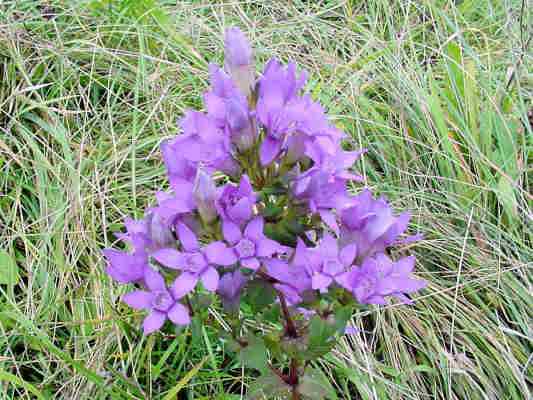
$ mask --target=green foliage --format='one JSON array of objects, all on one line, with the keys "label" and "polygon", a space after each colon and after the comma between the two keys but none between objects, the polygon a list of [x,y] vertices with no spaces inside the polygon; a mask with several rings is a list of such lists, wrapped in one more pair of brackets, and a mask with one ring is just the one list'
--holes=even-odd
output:
[{"label": "green foliage", "polygon": [[308,367],[305,372],[298,386],[299,393],[304,396],[305,399],[314,400],[326,400],[324,399],[334,400],[338,399],[334,389],[325,375],[319,370],[314,368]]},{"label": "green foliage", "polygon": [[258,278],[247,283],[244,296],[243,297],[243,301],[250,306],[252,313],[256,314],[262,311],[267,307],[271,306],[274,302],[276,295],[274,288],[269,284],[263,280]]},{"label": "green foliage", "polygon": [[288,400],[290,395],[290,386],[285,383],[279,376],[268,370],[266,373],[255,379],[253,383],[249,386],[246,397],[246,400],[267,400],[276,398]]},{"label": "green foliage", "polygon": [[268,369],[268,360],[267,349],[264,343],[263,338],[257,336],[251,333],[249,333],[245,338],[246,346],[241,347],[238,353],[238,358],[246,367],[255,369],[260,371],[264,371]]}]

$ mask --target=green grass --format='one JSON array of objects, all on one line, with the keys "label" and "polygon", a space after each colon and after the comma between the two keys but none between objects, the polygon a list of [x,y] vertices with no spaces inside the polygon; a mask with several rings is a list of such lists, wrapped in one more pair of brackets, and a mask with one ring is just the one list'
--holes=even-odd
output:
[{"label": "green grass", "polygon": [[359,166],[371,188],[389,197],[397,208],[413,210],[412,232],[423,232],[426,239],[408,249],[418,256],[417,272],[430,283],[412,307],[371,308],[352,317],[362,332],[345,338],[321,366],[338,391],[339,399],[527,399],[532,383],[531,335],[532,237],[532,129],[527,115],[532,109],[533,60],[530,52],[531,12],[521,0],[324,1],[228,2],[149,0],[108,0],[74,1],[5,0],[0,3],[0,219],[0,395],[6,399],[239,399],[251,380],[209,328],[197,334],[142,336],[138,328],[141,317],[118,300],[125,290],[105,277],[100,249],[111,245],[125,215],[140,215],[156,189],[166,184],[157,144],[178,132],[176,120],[187,107],[198,107],[207,83],[207,61],[222,61],[222,28],[236,23],[249,33],[261,64],[273,56],[295,60],[310,71],[309,91],[325,105],[337,124],[353,137],[352,146],[370,149]]}]

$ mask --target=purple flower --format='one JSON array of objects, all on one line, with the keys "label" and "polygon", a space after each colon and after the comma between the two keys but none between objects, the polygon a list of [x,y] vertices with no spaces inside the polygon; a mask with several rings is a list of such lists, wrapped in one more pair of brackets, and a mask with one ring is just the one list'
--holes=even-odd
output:
[{"label": "purple flower", "polygon": [[318,213],[324,222],[333,230],[337,233],[339,230],[335,215],[332,210],[344,207],[349,202],[350,197],[347,191],[345,180],[317,167],[313,167],[296,177],[292,184],[291,192],[295,199],[306,203],[312,213]]},{"label": "purple flower", "polygon": [[189,111],[180,122],[183,134],[170,141],[166,142],[163,147],[163,152],[169,175],[171,185],[185,181],[189,182],[195,179],[197,166],[201,163],[208,172],[219,170],[232,176],[238,173],[238,165],[231,155],[231,148],[229,139],[217,125],[215,120],[208,115],[195,111]]},{"label": "purple flower", "polygon": [[151,216],[147,215],[144,219],[137,220],[127,217],[125,219],[124,224],[126,228],[126,233],[119,232],[114,234],[118,239],[129,244],[133,247],[134,251],[141,252],[145,252],[151,243],[150,232],[150,222]]},{"label": "purple flower", "polygon": [[176,240],[170,228],[167,226],[159,215],[155,213],[149,213],[146,218],[148,223],[149,236],[151,241],[150,246],[150,251],[152,252],[162,248],[170,247],[176,243]]},{"label": "purple flower", "polygon": [[249,42],[246,37],[238,27],[227,28],[225,34],[225,68],[241,91],[246,96],[250,95],[255,80],[254,76],[255,72],[255,67],[253,64],[253,53]]},{"label": "purple flower", "polygon": [[143,251],[139,251],[129,254],[126,252],[113,249],[104,249],[102,254],[106,257],[108,265],[106,269],[106,273],[118,282],[122,284],[143,281],[145,272],[149,267],[147,254]]},{"label": "purple flower", "polygon": [[229,222],[242,226],[245,222],[249,221],[253,214],[253,208],[256,202],[257,198],[250,183],[250,181],[247,175],[242,175],[239,187],[232,183],[228,183],[223,187],[216,204],[218,212],[223,222],[223,228]]},{"label": "purple flower", "polygon": [[193,189],[193,194],[199,214],[203,221],[208,224],[213,222],[217,216],[217,211],[215,206],[215,202],[217,197],[217,189],[214,181],[210,175],[201,168],[199,168],[196,177]]},{"label": "purple flower", "polygon": [[190,136],[181,135],[172,139],[163,141],[160,146],[161,151],[166,168],[171,187],[175,189],[175,186],[185,183],[189,183],[193,181],[196,173],[198,162],[186,158],[184,154],[180,149],[189,145],[193,140]]},{"label": "purple flower", "polygon": [[216,65],[212,64],[209,66],[210,72],[211,90],[204,94],[204,100],[209,116],[237,148],[242,151],[246,150],[253,145],[258,135],[257,130],[252,122],[247,99],[238,89],[228,75]]},{"label": "purple flower", "polygon": [[405,303],[409,303],[412,301],[404,295],[415,292],[426,286],[426,282],[422,280],[414,279],[410,277],[415,265],[415,256],[406,257],[394,262],[388,257],[382,253],[373,257],[369,257],[365,259],[360,267],[355,267],[344,275],[339,281],[343,287],[352,292],[354,296],[360,303],[369,304],[386,304],[385,296],[393,296]]},{"label": "purple flower", "polygon": [[348,181],[350,180],[360,182],[364,179],[360,175],[352,173],[349,170],[360,157],[360,156],[366,152],[366,149],[358,151],[345,151],[341,149],[339,145],[333,146],[329,138],[319,137],[314,141],[312,145],[308,146],[306,154],[314,161],[314,167],[328,173],[334,178]]},{"label": "purple flower", "polygon": [[148,258],[149,254],[161,247],[167,247],[171,246],[176,242],[170,229],[166,226],[162,222],[158,215],[148,212],[144,219],[137,220],[126,217],[125,222],[127,233],[119,233],[115,234],[119,239],[132,245],[133,251],[130,253],[113,249],[104,249],[102,254],[106,257],[108,264],[106,271],[112,278],[121,283],[139,282],[143,281],[145,272],[149,269]]},{"label": "purple flower", "polygon": [[167,319],[178,325],[186,325],[190,323],[190,317],[187,308],[178,301],[184,294],[177,289],[175,284],[168,290],[164,280],[160,274],[151,269],[146,271],[145,281],[148,291],[142,290],[138,290],[128,293],[123,296],[123,301],[131,307],[137,310],[149,310],[150,314],[145,318],[143,323],[144,333],[147,335],[161,328]]},{"label": "purple flower", "polygon": [[277,253],[284,253],[284,247],[275,241],[266,237],[263,232],[264,226],[264,222],[263,217],[258,216],[251,220],[247,225],[243,234],[237,225],[230,222],[226,224],[224,231],[224,237],[228,243],[233,246],[234,253],[236,258],[243,267],[251,269],[255,271],[260,267],[260,261],[270,257]]},{"label": "purple flower", "polygon": [[219,282],[217,293],[220,295],[224,308],[228,311],[232,312],[237,310],[239,305],[240,298],[240,294],[242,289],[248,280],[239,270],[235,270],[237,271],[227,273],[223,275]]},{"label": "purple flower", "polygon": [[189,214],[196,209],[196,203],[193,196],[193,183],[184,181],[174,185],[174,192],[170,193],[159,191],[155,195],[158,202],[158,206],[152,208],[152,212],[158,216],[162,224],[169,226],[173,225],[177,220],[179,218]]},{"label": "purple flower", "polygon": [[226,106],[227,114],[226,121],[232,143],[237,146],[237,149],[241,151],[245,151],[249,149],[253,146],[258,135],[254,124],[252,124],[252,120],[246,105],[234,98],[227,100]]},{"label": "purple flower", "polygon": [[306,156],[312,154],[314,147],[322,147],[327,146],[327,150],[332,151],[340,146],[340,140],[344,134],[338,129],[331,127],[322,107],[319,103],[312,101],[310,95],[304,95],[303,97],[291,103],[292,128],[284,146],[288,149],[286,155],[288,163],[294,163]]},{"label": "purple flower", "polygon": [[285,295],[288,305],[293,306],[301,302],[303,293],[307,290],[311,290],[311,280],[307,271],[303,264],[295,263],[293,262],[289,264],[284,260],[276,258],[271,258],[263,261],[268,275],[278,281],[274,285],[275,289],[281,292]]},{"label": "purple flower", "polygon": [[306,256],[312,278],[312,288],[320,290],[322,292],[326,292],[327,289],[334,281],[338,283],[342,276],[351,265],[355,258],[357,249],[355,244],[349,244],[339,250],[337,240],[331,235],[326,233],[316,248],[311,249],[307,249]]},{"label": "purple flower", "polygon": [[219,275],[215,266],[229,266],[235,263],[237,260],[232,249],[228,248],[223,242],[219,241],[212,242],[204,247],[200,247],[199,243],[196,236],[191,229],[181,222],[176,225],[178,236],[184,250],[183,252],[173,249],[162,249],[154,253],[153,256],[159,263],[169,268],[181,270],[182,272],[176,281],[176,285],[185,292],[190,292],[195,286],[199,279],[207,290],[212,292],[217,289],[219,281]]},{"label": "purple flower", "polygon": [[407,211],[395,217],[390,206],[384,198],[375,200],[369,190],[365,190],[358,195],[352,198],[350,206],[344,208],[340,213],[340,218],[342,226],[340,236],[343,243],[356,243],[358,250],[358,262],[362,261],[366,257],[384,251],[386,247],[396,244],[399,236],[405,232],[411,215]]},{"label": "purple flower", "polygon": [[262,165],[265,166],[269,164],[279,156],[286,142],[287,135],[295,129],[297,120],[302,117],[302,107],[297,96],[298,93],[305,84],[306,80],[306,76],[303,72],[298,78],[296,75],[296,65],[290,62],[286,70],[281,66],[277,60],[273,59],[268,62],[262,77],[259,82],[259,94],[256,111],[258,119],[265,128],[266,134],[260,148],[260,160]]},{"label": "purple flower", "polygon": [[139,220],[134,220],[130,218],[125,218],[125,226],[128,233],[116,233],[115,235],[121,240],[131,244],[135,252],[143,252],[150,253],[160,248],[169,247],[176,242],[170,228],[164,223],[159,215],[152,212],[147,212],[144,218]]}]

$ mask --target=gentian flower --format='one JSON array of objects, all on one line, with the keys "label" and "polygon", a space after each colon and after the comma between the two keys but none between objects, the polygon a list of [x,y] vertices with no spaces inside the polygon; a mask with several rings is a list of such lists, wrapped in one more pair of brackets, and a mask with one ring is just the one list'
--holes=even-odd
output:
[{"label": "gentian flower", "polygon": [[226,29],[225,35],[225,68],[242,93],[246,96],[250,96],[254,83],[255,67],[253,64],[253,52],[250,44],[247,38],[239,28],[233,27]]},{"label": "gentian flower", "polygon": [[281,66],[277,60],[273,59],[268,62],[262,77],[259,82],[259,95],[257,103],[257,117],[266,130],[266,134],[260,148],[260,161],[263,166],[268,165],[278,157],[286,141],[287,135],[294,129],[301,110],[297,102],[298,100],[297,95],[300,89],[305,85],[306,79],[305,72],[296,77],[296,65],[290,62],[286,70]]},{"label": "gentian flower", "polygon": [[355,297],[360,303],[367,304],[386,304],[385,297],[390,296],[396,297],[401,301],[408,304],[412,301],[404,295],[421,289],[426,286],[426,282],[421,280],[411,278],[410,275],[413,270],[415,262],[415,258],[411,256],[403,258],[395,262],[385,255],[381,253],[373,257],[369,257],[365,259],[360,267],[355,267],[344,275],[339,281],[343,287],[352,292]]},{"label": "gentian flower", "polygon": [[[229,139],[224,135],[222,131],[217,125],[214,119],[203,113],[195,111],[189,111],[180,122],[183,134],[171,141],[166,142],[165,147],[165,159],[167,167],[170,171],[171,184],[176,181],[191,180],[196,176],[196,167],[201,163],[208,173],[217,170],[224,172],[232,176],[237,174],[238,170],[238,165],[231,155],[231,147]],[[186,173],[177,171],[174,169],[185,162],[186,169]]]},{"label": "gentian flower", "polygon": [[209,66],[210,72],[211,90],[204,95],[204,101],[207,109],[208,115],[224,133],[225,137],[241,151],[247,150],[254,144],[257,137],[257,130],[252,122],[252,118],[246,97],[242,94],[228,75],[216,65],[212,64]]},{"label": "gentian flower", "polygon": [[247,225],[243,234],[236,224],[231,223],[227,223],[224,232],[224,237],[228,243],[233,246],[236,259],[240,262],[243,267],[251,269],[255,271],[259,268],[262,260],[270,257],[277,253],[284,253],[284,247],[275,241],[266,237],[263,232],[264,226],[264,221],[263,217],[259,216],[251,220]]},{"label": "gentian flower", "polygon": [[341,231],[341,239],[343,243],[356,243],[358,250],[358,263],[366,257],[383,251],[388,247],[397,242],[399,236],[405,232],[410,218],[410,214],[405,212],[395,217],[390,206],[383,197],[375,200],[369,190],[365,190],[358,195],[352,198],[351,204],[340,211],[340,218],[342,226]]},{"label": "gentian flower", "polygon": [[198,169],[193,189],[193,194],[199,214],[203,221],[208,224],[213,222],[217,216],[217,211],[215,206],[215,202],[217,197],[217,189],[213,180],[212,177],[201,168]]},{"label": "gentian flower", "polygon": [[[364,151],[344,151],[341,144],[345,134],[330,122],[323,107],[303,90],[306,80],[306,72],[298,72],[294,62],[284,66],[274,59],[269,61],[256,85],[253,52],[244,34],[237,27],[226,30],[224,70],[215,64],[209,64],[210,89],[203,95],[206,112],[188,111],[179,122],[181,134],[160,144],[171,189],[156,192],[157,205],[149,208],[142,220],[125,219],[126,231],[116,236],[131,247],[131,251],[104,249],[108,274],[120,283],[132,283],[145,287],[124,296],[124,301],[134,308],[150,310],[144,322],[144,331],[148,334],[160,328],[168,318],[179,326],[190,322],[188,309],[179,302],[201,282],[207,291],[218,293],[227,312],[238,311],[241,291],[250,290],[251,299],[257,287],[246,284],[250,277],[263,279],[285,298],[290,310],[283,310],[285,315],[298,314],[306,319],[316,315],[334,324],[336,302],[324,294],[333,288],[344,288],[362,304],[385,304],[388,297],[395,297],[404,302],[411,302],[407,296],[425,286],[425,282],[411,277],[415,257],[406,257],[393,262],[387,255],[389,247],[418,240],[419,236],[404,236],[410,217],[409,213],[395,214],[385,198],[374,199],[370,191],[364,190],[355,197],[348,192],[348,184],[363,179],[351,168]],[[295,248],[284,246],[263,234],[267,217],[273,235],[281,241],[296,244]],[[305,323],[289,329],[295,337],[308,328]],[[259,165],[265,168],[261,171],[249,171]],[[243,269],[255,271],[248,276]]]},{"label": "gentian flower", "polygon": [[204,247],[200,247],[197,237],[191,229],[181,222],[177,224],[177,231],[179,239],[184,250],[183,252],[173,249],[162,249],[154,253],[153,256],[159,263],[169,268],[181,270],[182,272],[176,281],[176,286],[185,288],[186,292],[192,290],[200,279],[206,290],[213,292],[217,289],[219,280],[219,274],[215,266],[229,266],[235,263],[237,260],[232,249],[228,248],[223,242],[219,241],[212,242]]},{"label": "gentian flower", "polygon": [[253,213],[253,208],[258,198],[254,192],[247,174],[242,176],[238,187],[232,183],[228,183],[223,186],[221,193],[216,203],[217,210],[223,222],[223,229],[226,224],[231,222],[240,226],[249,221]]},{"label": "gentian flower", "polygon": [[245,285],[248,280],[239,270],[235,270],[237,271],[227,273],[223,275],[219,282],[217,293],[220,295],[224,308],[228,311],[232,312],[238,309],[239,305],[241,290]]},{"label": "gentian flower", "polygon": [[185,135],[181,135],[170,140],[166,140],[161,143],[160,147],[164,163],[166,167],[167,173],[171,187],[176,190],[176,186],[185,183],[192,183],[196,175],[198,162],[194,160],[190,160],[185,157],[183,152],[178,150],[181,148],[188,145],[191,141],[190,137]]},{"label": "gentian flower", "polygon": [[308,273],[303,265],[295,263],[290,264],[286,261],[278,258],[271,258],[263,261],[268,275],[278,281],[273,285],[275,289],[281,292],[285,295],[288,305],[293,306],[301,302],[303,293],[307,290],[311,290],[311,280]]},{"label": "gentian flower", "polygon": [[337,239],[330,234],[326,233],[316,248],[311,249],[307,249],[307,258],[312,277],[312,288],[320,290],[322,292],[326,292],[328,287],[334,282],[338,283],[343,275],[351,265],[356,255],[356,245],[351,243],[339,250]]},{"label": "gentian flower", "polygon": [[155,271],[150,269],[145,276],[145,281],[148,291],[142,290],[138,290],[128,293],[123,296],[123,301],[131,307],[137,310],[149,310],[150,314],[145,318],[143,324],[144,332],[146,335],[158,330],[163,326],[164,322],[168,319],[177,325],[186,325],[190,323],[190,316],[187,308],[179,302],[180,298],[184,295],[174,285],[168,290],[162,276]]},{"label": "gentian flower", "polygon": [[131,244],[135,252],[143,252],[150,253],[160,248],[168,247],[176,242],[172,233],[168,226],[164,223],[159,215],[152,212],[148,211],[143,219],[138,220],[134,220],[130,218],[126,218],[124,223],[128,233],[117,233],[114,235],[123,241]]},{"label": "gentian flower", "polygon": [[343,207],[350,202],[350,197],[347,191],[345,180],[334,176],[330,172],[322,170],[318,167],[312,167],[307,171],[299,175],[292,183],[291,193],[296,200],[302,202],[306,203],[312,213],[318,213],[324,222],[328,226],[337,233],[339,232],[338,224],[333,209],[338,209]]},{"label": "gentian flower", "polygon": [[155,196],[159,206],[153,207],[152,212],[158,216],[162,224],[166,225],[167,227],[175,224],[178,219],[187,215],[196,210],[196,203],[193,196],[193,183],[189,182],[182,182],[174,185],[175,191],[170,193],[161,191],[156,192]]},{"label": "gentian flower", "polygon": [[145,271],[149,268],[147,252],[141,251],[137,251],[130,254],[126,252],[113,249],[104,249],[103,254],[107,260],[108,265],[106,269],[106,273],[119,283],[143,282]]}]

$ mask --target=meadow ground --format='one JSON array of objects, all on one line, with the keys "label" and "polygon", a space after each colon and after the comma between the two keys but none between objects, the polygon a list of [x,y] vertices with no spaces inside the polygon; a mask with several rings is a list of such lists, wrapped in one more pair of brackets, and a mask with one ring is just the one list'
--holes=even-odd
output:
[{"label": "meadow ground", "polygon": [[532,97],[531,10],[525,0],[448,0],[282,1],[226,2],[157,0],[2,0],[0,6],[0,396],[4,399],[239,399],[252,379],[208,328],[192,338],[190,334],[143,337],[138,327],[141,316],[118,301],[124,290],[104,275],[101,248],[112,245],[125,215],[140,216],[156,189],[166,186],[158,145],[162,139],[179,133],[176,121],[188,107],[200,107],[201,93],[207,88],[207,61],[222,61],[222,29],[238,24],[252,38],[260,65],[272,56],[295,60],[310,72],[309,92],[323,103],[337,124],[351,136],[352,146],[369,148],[358,167],[371,189],[389,197],[396,207],[414,212],[410,231],[423,233],[426,238],[409,249],[418,256],[417,272],[430,283],[411,307],[369,308],[352,316],[360,332],[346,337],[321,365],[342,399],[527,399],[532,383],[531,331],[532,191]]}]

